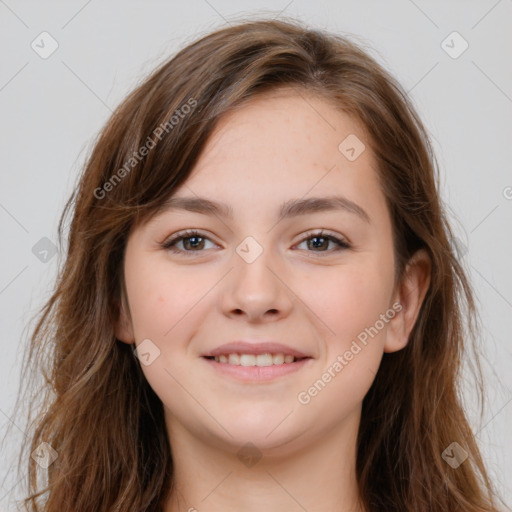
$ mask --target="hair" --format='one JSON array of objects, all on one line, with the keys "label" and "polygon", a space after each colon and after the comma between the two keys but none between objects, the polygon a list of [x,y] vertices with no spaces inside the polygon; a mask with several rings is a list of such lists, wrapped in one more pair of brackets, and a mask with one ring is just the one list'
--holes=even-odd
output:
[{"label": "hair", "polygon": [[[185,182],[219,119],[252,99],[281,88],[321,98],[362,125],[377,166],[378,176],[392,219],[397,283],[402,279],[408,261],[422,247],[431,257],[431,281],[407,346],[398,352],[385,353],[374,381],[363,401],[357,444],[356,475],[362,502],[367,511],[496,511],[495,493],[464,411],[460,386],[462,356],[475,344],[478,316],[467,275],[456,255],[453,236],[439,192],[439,170],[426,130],[402,86],[366,50],[345,36],[307,27],[291,18],[283,20],[251,19],[214,31],[195,40],[153,71],[116,109],[100,133],[60,217],[58,235],[61,248],[66,219],[72,211],[65,257],[50,297],[40,311],[27,348],[22,381],[27,386],[31,435],[24,441],[18,464],[28,466],[26,507],[35,512],[85,511],[160,511],[173,488],[173,462],[163,416],[163,405],[145,378],[132,347],[116,339],[115,328],[124,296],[123,257],[130,230],[154,216],[179,185]],[[33,452],[45,441],[59,454],[45,471],[23,451]],[[456,470],[444,460],[441,453],[455,441],[470,455]],[[30,381],[36,375],[44,375],[44,384],[31,391]],[[482,394],[481,370],[475,350],[477,387]],[[41,402],[34,417],[36,398]]]}]

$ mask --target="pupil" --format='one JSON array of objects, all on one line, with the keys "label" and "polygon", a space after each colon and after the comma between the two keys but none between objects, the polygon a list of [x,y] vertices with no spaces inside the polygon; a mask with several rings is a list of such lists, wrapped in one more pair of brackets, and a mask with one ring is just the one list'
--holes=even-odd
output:
[{"label": "pupil", "polygon": [[188,242],[193,248],[197,248],[201,245],[202,237],[194,236],[195,237],[190,237],[188,238]]},{"label": "pupil", "polygon": [[313,247],[317,248],[321,248],[322,244],[322,242],[318,243],[318,241],[322,241],[325,242],[326,240],[326,238],[322,237],[313,237],[312,239]]}]

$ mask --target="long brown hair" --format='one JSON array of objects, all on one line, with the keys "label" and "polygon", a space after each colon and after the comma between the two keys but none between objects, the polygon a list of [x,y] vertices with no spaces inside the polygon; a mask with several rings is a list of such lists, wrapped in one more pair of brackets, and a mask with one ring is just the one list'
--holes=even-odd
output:
[{"label": "long brown hair", "polygon": [[[162,403],[148,384],[130,346],[116,339],[114,328],[124,287],[121,268],[129,229],[155,214],[176,188],[186,180],[220,117],[249,100],[279,86],[290,87],[303,94],[315,94],[362,123],[378,165],[379,177],[393,222],[397,281],[402,277],[406,263],[419,248],[427,249],[432,261],[430,285],[406,349],[384,355],[374,382],[364,400],[358,439],[356,469],[361,498],[368,511],[495,512],[495,493],[460,401],[461,362],[467,348],[474,347],[477,315],[468,279],[454,251],[453,236],[439,194],[439,173],[428,135],[409,98],[397,81],[360,46],[343,36],[308,28],[296,20],[251,19],[218,30],[195,41],[158,68],[120,104],[100,134],[61,217],[58,231],[61,247],[67,216],[72,212],[66,254],[52,295],[44,306],[30,338],[22,378],[29,394],[22,399],[31,406],[26,419],[32,430],[18,461],[28,469],[28,496],[23,502],[33,511],[159,511],[172,489],[173,463],[164,422]],[[45,471],[26,452],[40,449],[45,442],[59,455]],[[455,469],[443,454],[454,442],[470,456]],[[475,375],[481,383],[481,373],[476,351]],[[37,375],[44,377],[40,388],[32,383]],[[31,414],[38,401],[38,415]]]}]

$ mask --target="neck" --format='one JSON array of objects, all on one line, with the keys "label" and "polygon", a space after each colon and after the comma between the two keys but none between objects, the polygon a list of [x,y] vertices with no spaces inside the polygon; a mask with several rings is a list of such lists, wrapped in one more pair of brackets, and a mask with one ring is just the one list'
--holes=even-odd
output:
[{"label": "neck", "polygon": [[313,511],[332,512],[364,512],[359,500],[359,494],[355,472],[357,432],[360,418],[360,410],[356,410],[343,424],[313,440],[301,436],[281,446],[261,449],[242,443],[237,447],[223,445],[218,442],[206,442],[185,429],[173,419],[167,418],[174,468],[173,490],[164,510],[168,512],[219,512],[229,510],[242,510],[249,512]]}]

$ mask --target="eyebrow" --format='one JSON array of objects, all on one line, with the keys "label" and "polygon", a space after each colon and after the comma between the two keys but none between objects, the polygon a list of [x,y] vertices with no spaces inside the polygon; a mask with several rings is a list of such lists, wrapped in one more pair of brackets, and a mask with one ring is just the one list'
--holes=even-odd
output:
[{"label": "eyebrow", "polygon": [[[337,210],[343,210],[358,216],[367,223],[371,223],[370,217],[362,207],[345,197],[341,196],[328,196],[324,197],[313,197],[302,199],[293,199],[285,202],[281,205],[278,218],[280,220],[319,212]],[[162,211],[174,209],[182,209],[187,211],[209,215],[214,215],[226,218],[233,219],[233,209],[229,205],[204,198],[195,196],[197,197],[172,197],[168,199],[162,207]]]}]

